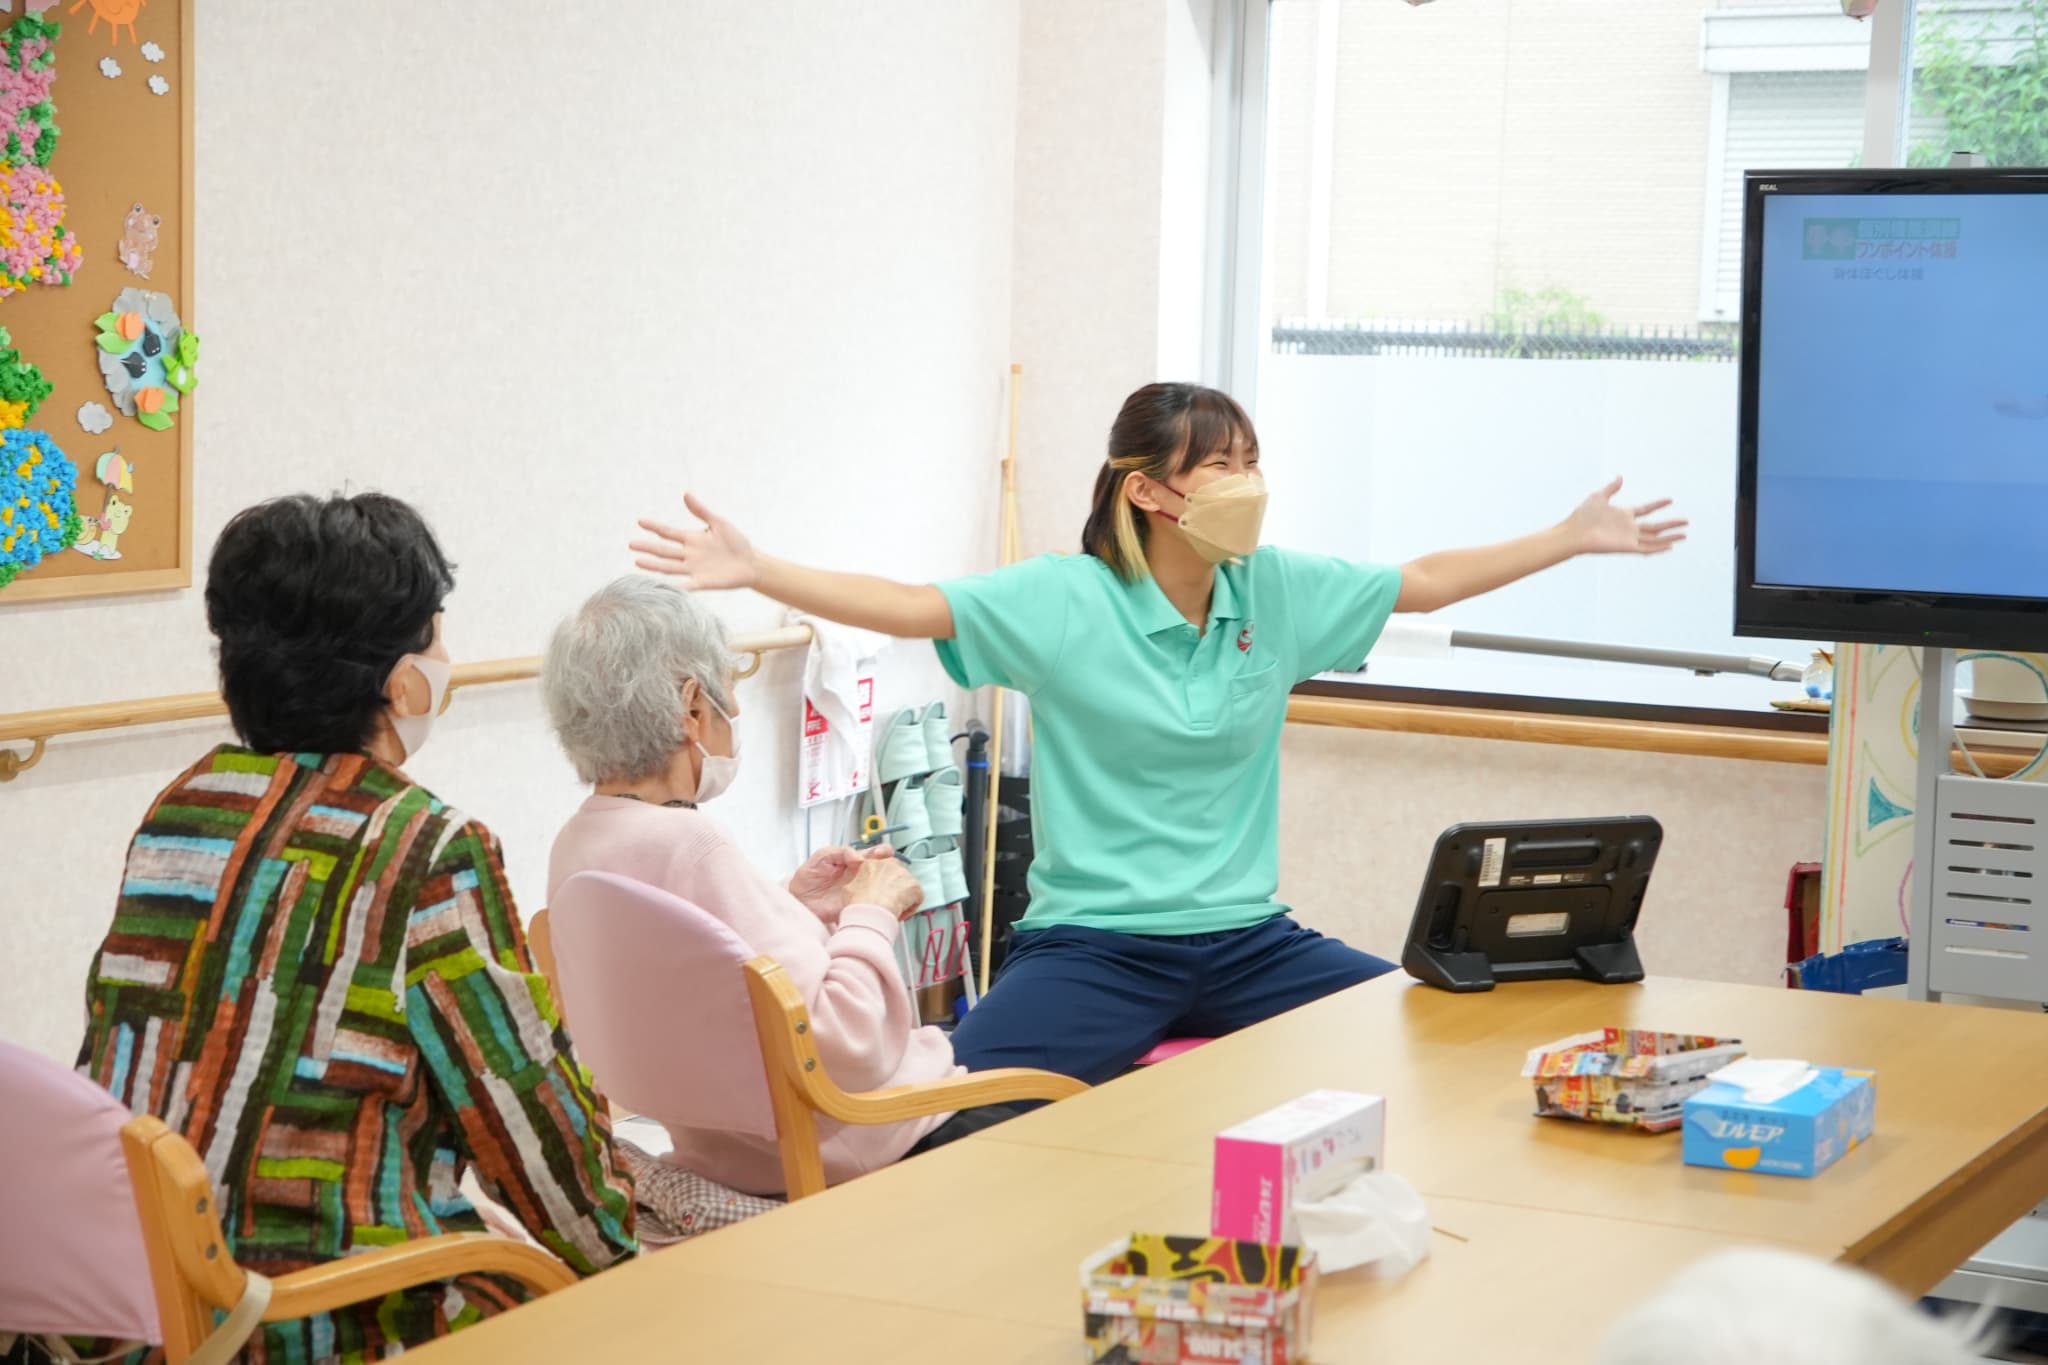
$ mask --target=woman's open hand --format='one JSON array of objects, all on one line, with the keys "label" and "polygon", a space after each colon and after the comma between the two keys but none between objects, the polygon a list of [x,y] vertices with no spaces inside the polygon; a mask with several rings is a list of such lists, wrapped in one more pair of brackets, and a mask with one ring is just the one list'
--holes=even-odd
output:
[{"label": "woman's open hand", "polygon": [[1655,555],[1666,552],[1685,539],[1686,519],[1673,518],[1651,521],[1650,517],[1672,505],[1669,498],[1632,506],[1614,502],[1624,482],[1620,477],[1588,497],[1564,523],[1573,534],[1578,553]]},{"label": "woman's open hand", "polygon": [[653,538],[632,540],[630,546],[641,569],[686,578],[693,589],[707,590],[753,587],[759,576],[759,558],[748,540],[738,529],[703,505],[693,495],[685,494],[685,506],[690,513],[704,522],[702,529],[691,530],[643,517],[637,524]]}]

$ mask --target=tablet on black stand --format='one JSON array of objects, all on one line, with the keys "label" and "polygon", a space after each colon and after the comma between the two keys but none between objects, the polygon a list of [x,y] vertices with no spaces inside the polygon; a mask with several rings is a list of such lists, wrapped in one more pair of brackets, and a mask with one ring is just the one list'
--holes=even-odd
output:
[{"label": "tablet on black stand", "polygon": [[1504,981],[1575,978],[1610,984],[1639,981],[1644,975],[1633,936],[1662,837],[1661,825],[1647,815],[1604,819],[1466,824],[1444,831],[1434,849],[1402,958],[1402,966],[1419,980],[1453,991],[1482,991]]}]

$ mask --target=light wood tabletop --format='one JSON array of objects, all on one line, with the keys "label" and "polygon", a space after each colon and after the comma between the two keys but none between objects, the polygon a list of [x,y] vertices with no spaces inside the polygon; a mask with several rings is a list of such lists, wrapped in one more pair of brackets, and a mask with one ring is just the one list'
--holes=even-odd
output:
[{"label": "light wood tabletop", "polygon": [[[1209,1173],[1148,1160],[968,1141],[874,1177],[853,1184],[832,1201],[813,1200],[677,1250],[678,1268],[700,1268],[790,1288],[970,1313],[1010,1325],[1080,1328],[1079,1266],[1089,1254],[1134,1231],[1204,1233],[1209,1217]],[[1703,1254],[1748,1240],[1634,1223],[1620,1230],[1612,1220],[1451,1199],[1430,1201],[1435,1235],[1429,1261],[1401,1281],[1382,1284],[1365,1275],[1326,1276],[1317,1297],[1318,1362],[1368,1359],[1364,1346],[1378,1345],[1377,1361],[1444,1359],[1582,1360],[1583,1337],[1559,1338],[1557,1354],[1530,1343],[1521,1312],[1552,1313],[1558,1286],[1533,1271],[1566,1258],[1586,1283],[1654,1283]],[[1474,1283],[1502,1286],[1497,1312],[1470,1313]],[[1605,1327],[1607,1310],[1578,1318],[1580,1329]],[[923,1230],[880,1243],[877,1227]],[[1408,1343],[1397,1353],[1384,1352],[1390,1339]],[[981,1219],[981,1231],[967,1230],[968,1217]]]},{"label": "light wood tabletop", "polygon": [[[664,1251],[424,1350],[434,1364],[577,1358],[548,1351],[585,1333],[627,1360],[652,1343],[695,1344],[695,1323],[709,1310],[718,1343],[747,1343],[748,1358],[766,1361],[858,1359],[870,1332],[933,1332],[950,1322],[955,1360],[1036,1360],[1045,1340],[1057,1341],[1060,1361],[1077,1358],[1082,1325],[1078,1267],[1089,1254],[1134,1231],[1204,1231],[1208,1219],[1209,1173],[1163,1162],[1049,1148],[964,1141],[765,1216]],[[1610,1287],[1648,1289],[1702,1254],[1749,1239],[1478,1202],[1438,1198],[1430,1207],[1438,1233],[1428,1260],[1400,1281],[1381,1283],[1361,1274],[1325,1277],[1316,1302],[1318,1364],[1506,1360],[1533,1365],[1582,1365],[1588,1344],[1639,1295]],[[1569,1331],[1555,1331],[1562,1282],[1542,1271],[1569,1263],[1571,1285],[1610,1288],[1572,1306]],[[834,1318],[849,1343],[844,1354],[800,1353]],[[766,1304],[769,1319],[748,1339],[741,1320]],[[1486,1312],[1473,1313],[1473,1285],[1489,1285]]]},{"label": "light wood tabletop", "polygon": [[404,1353],[406,1360],[438,1365],[505,1365],[509,1362],[579,1365],[583,1362],[758,1362],[784,1365],[957,1365],[964,1360],[999,1365],[1072,1365],[1079,1353],[1080,1318],[1056,1327],[1024,1326],[870,1299],[844,1298],[809,1290],[802,1292],[694,1270],[681,1274],[669,1251],[614,1268],[584,1283]]},{"label": "light wood tabletop", "polygon": [[[1638,986],[1602,987],[1573,982],[1524,983],[1482,994],[1452,995],[1391,975],[1298,1010],[1103,1088],[990,1130],[976,1141],[1143,1157],[1207,1171],[1215,1132],[1312,1089],[1335,1088],[1385,1095],[1388,1102],[1387,1164],[1432,1198],[1453,1197],[1794,1243],[1818,1255],[1861,1263],[1911,1293],[1922,1293],[2048,1193],[2048,1014],[1654,978]],[[1876,1136],[1820,1176],[1806,1179],[1685,1167],[1677,1133],[1658,1135],[1533,1117],[1530,1084],[1518,1074],[1528,1049],[1574,1033],[1610,1025],[1741,1036],[1753,1056],[1796,1058],[1877,1072]]]},{"label": "light wood tabletop", "polygon": [[[1438,1231],[1428,1261],[1391,1284],[1354,1272],[1326,1277],[1316,1300],[1318,1365],[1374,1361],[1583,1362],[1610,1321],[1691,1260],[1729,1246],[1768,1244],[1862,1262],[1915,1293],[1928,1287],[2048,1191],[2048,1019],[2021,1013],[1660,980],[1636,988],[1530,983],[1479,996],[1449,996],[1390,977],[1308,1007],[1165,1064],[768,1215],[653,1255],[417,1352],[428,1364],[676,1355],[782,1361],[1071,1361],[1081,1351],[1080,1262],[1130,1231],[1201,1232],[1207,1227],[1211,1141],[1216,1130],[1314,1088],[1359,1089],[1389,1097],[1388,1164],[1424,1189]],[[1684,1168],[1675,1134],[1658,1137],[1533,1118],[1519,1063],[1528,1047],[1609,1023],[1741,1035],[1753,1052],[1877,1070],[1877,1137],[1813,1180]]]}]

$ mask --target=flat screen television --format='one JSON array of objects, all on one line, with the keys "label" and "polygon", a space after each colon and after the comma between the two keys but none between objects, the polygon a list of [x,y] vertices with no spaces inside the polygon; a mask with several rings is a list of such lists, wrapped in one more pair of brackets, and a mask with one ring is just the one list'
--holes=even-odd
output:
[{"label": "flat screen television", "polygon": [[1746,636],[2026,650],[2048,650],[2048,170],[1751,171],[1745,182],[1735,631]]}]

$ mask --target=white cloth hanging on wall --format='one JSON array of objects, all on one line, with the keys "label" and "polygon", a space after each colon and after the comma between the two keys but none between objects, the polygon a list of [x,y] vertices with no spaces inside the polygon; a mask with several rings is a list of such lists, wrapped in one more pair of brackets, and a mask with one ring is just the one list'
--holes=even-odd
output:
[{"label": "white cloth hanging on wall", "polygon": [[812,641],[806,654],[798,758],[798,802],[803,809],[858,794],[868,787],[877,659],[889,640],[883,635],[794,614],[791,621],[811,627]]}]

